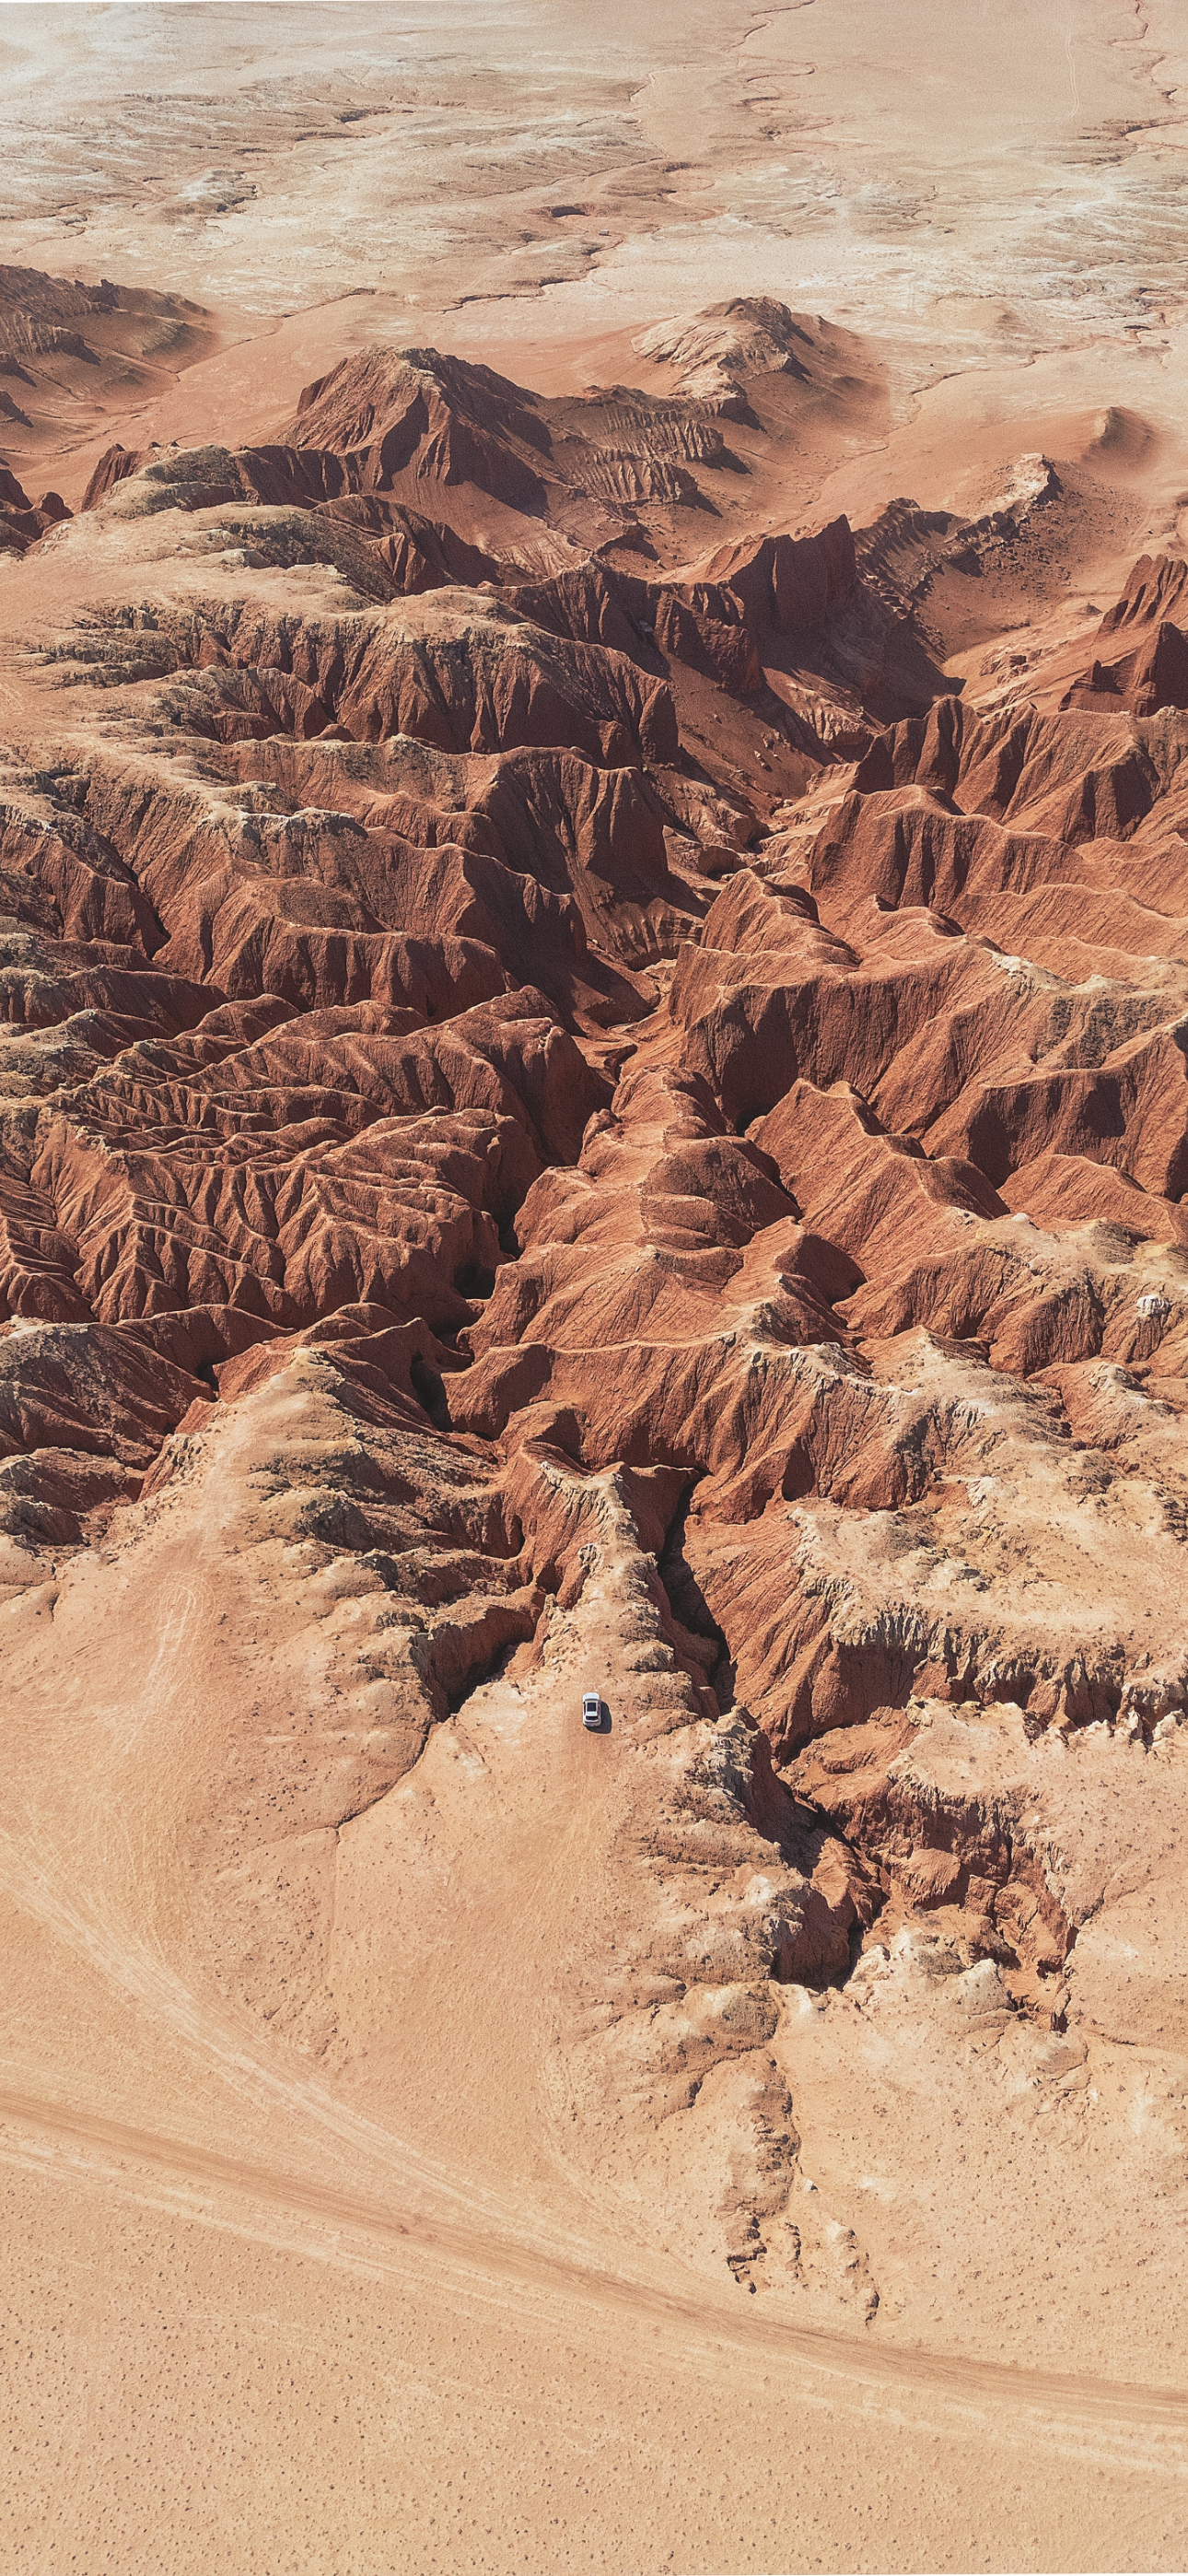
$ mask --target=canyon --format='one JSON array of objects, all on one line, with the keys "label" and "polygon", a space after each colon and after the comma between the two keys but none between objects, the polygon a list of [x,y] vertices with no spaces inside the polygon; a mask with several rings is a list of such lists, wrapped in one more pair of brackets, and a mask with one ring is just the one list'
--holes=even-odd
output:
[{"label": "canyon", "polygon": [[[418,2569],[1175,2568],[1184,2552],[1188,2027],[1188,1752],[1188,562],[1182,298],[1165,259],[1181,137],[1171,33],[1090,1],[1041,35],[1066,88],[1018,89],[1017,12],[966,71],[924,1],[904,17],[937,66],[911,204],[884,158],[918,127],[868,11],[660,12],[649,36],[519,11],[502,52],[461,4],[432,33],[383,11],[273,11],[295,48],[285,79],[216,0],[204,10],[8,11],[9,118],[26,193],[0,208],[0,1588],[4,1685],[2,2177],[14,2447],[0,2560],[13,2567]],[[985,294],[958,273],[1004,216],[991,166],[1003,122],[1036,163]],[[825,235],[825,163],[840,138],[859,259]],[[1062,234],[1055,200],[1094,171],[1095,261]],[[74,117],[93,152],[70,194],[55,142]],[[925,241],[909,297],[882,251]],[[699,161],[673,158],[695,85]]]}]

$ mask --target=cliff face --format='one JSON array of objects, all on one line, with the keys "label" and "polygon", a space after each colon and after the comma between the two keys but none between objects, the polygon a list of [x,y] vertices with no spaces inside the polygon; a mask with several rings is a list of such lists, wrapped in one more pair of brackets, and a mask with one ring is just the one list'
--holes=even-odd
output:
[{"label": "cliff face", "polygon": [[736,2280],[874,2322],[897,2255],[858,2245],[838,2164],[835,2218],[800,2219],[796,2072],[775,2038],[789,1985],[929,2029],[937,1991],[1034,2052],[1078,2031],[1125,2037],[1107,1921],[1146,1870],[1173,1911],[1188,1647],[1183,1608],[1188,1382],[1188,571],[1145,557],[1095,629],[1053,629],[1014,682],[954,690],[927,590],[1060,503],[1054,468],[977,526],[894,508],[856,543],[847,521],[712,540],[758,378],[811,376],[810,326],[767,303],[681,326],[678,391],[552,402],[433,350],[370,351],[310,386],[271,444],[107,454],[76,519],[4,486],[21,688],[0,808],[0,1581],[16,1618],[61,1598],[61,1635],[189,1528],[236,1557],[241,1617],[273,1619],[278,1647],[256,1697],[236,1695],[178,1828],[192,1860],[203,1957],[242,2006],[343,2072],[379,2048],[403,1799],[465,1706],[475,1727],[595,1678],[639,1763],[605,1830],[621,1949],[591,1938],[565,2061],[589,2161]]}]

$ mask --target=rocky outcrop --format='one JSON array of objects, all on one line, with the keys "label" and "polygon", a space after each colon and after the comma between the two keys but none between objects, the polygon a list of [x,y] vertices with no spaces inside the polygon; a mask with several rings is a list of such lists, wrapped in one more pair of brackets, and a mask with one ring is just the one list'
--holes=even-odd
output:
[{"label": "rocky outcrop", "polygon": [[[905,507],[856,545],[846,522],[688,543],[689,512],[742,472],[719,389],[546,400],[435,352],[373,350],[334,369],[266,445],[108,455],[60,552],[80,581],[74,621],[42,635],[33,680],[62,746],[6,773],[0,816],[0,1391],[2,1572],[14,1594],[139,1508],[157,1510],[244,1423],[308,1385],[354,1425],[350,1466],[276,1485],[275,1540],[350,1563],[377,1625],[377,1726],[309,1796],[336,1830],[419,1764],[433,1727],[507,1657],[544,1670],[552,1633],[608,1604],[648,1743],[697,1729],[631,1863],[678,1888],[649,1975],[698,1994],[622,2043],[649,2102],[704,2068],[740,2123],[737,2273],[761,2259],[764,2156],[795,2160],[760,1998],[769,1983],[845,1983],[872,1928],[950,1914],[962,1958],[991,1960],[1035,2012],[1056,1988],[1084,1914],[1009,1794],[958,1791],[911,1768],[927,1709],[1056,1744],[1089,1734],[1143,1747],[1188,1690],[1180,1569],[1188,1506],[1179,1424],[1188,1397],[1185,786],[1183,566],[1144,560],[1098,629],[986,704],[941,685],[916,607],[955,531]],[[656,351],[657,365],[740,368],[763,420],[825,361],[782,310],[746,308]],[[987,547],[1060,497],[1032,460],[987,517]],[[282,1798],[281,1755],[254,1750],[252,1797]]]},{"label": "rocky outcrop", "polygon": [[634,343],[641,357],[671,365],[684,389],[728,413],[730,404],[744,401],[747,379],[768,374],[785,375],[806,383],[821,334],[807,316],[794,315],[786,305],[770,297],[737,297],[655,325],[639,335]]},{"label": "rocky outcrop", "polygon": [[40,504],[35,506],[14,474],[6,467],[0,465],[0,547],[20,555],[37,543],[52,529],[71,516],[60,495],[52,491],[46,492]]}]

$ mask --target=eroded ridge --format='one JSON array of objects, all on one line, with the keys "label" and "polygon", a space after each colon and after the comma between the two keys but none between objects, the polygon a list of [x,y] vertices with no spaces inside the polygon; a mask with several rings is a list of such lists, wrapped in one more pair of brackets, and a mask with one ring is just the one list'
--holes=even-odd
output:
[{"label": "eroded ridge", "polygon": [[[531,1905],[568,1945],[564,2011],[510,2039],[567,2189],[603,2181],[638,2234],[816,2313],[921,2324],[920,2264],[866,2185],[829,2106],[897,2051],[895,2167],[923,2095],[960,2059],[986,2135],[1022,2092],[1059,2079],[1060,2118],[1090,2118],[1108,2169],[1093,2225],[1115,2224],[1113,2049],[1156,2027],[1178,1942],[1187,1380],[1188,569],[1145,557],[1093,627],[1054,617],[1025,655],[945,671],[953,586],[1009,555],[1020,577],[1064,490],[1060,461],[1030,458],[979,522],[894,503],[873,528],[776,526],[742,539],[725,497],[772,466],[805,407],[859,399],[843,336],[763,301],[653,335],[672,390],[547,400],[434,350],[368,351],[310,387],[271,441],[190,451],[111,449],[75,518],[6,484],[14,715],[0,811],[0,1569],[11,1632],[36,1657],[187,1548],[224,1569],[240,1629],[270,1623],[269,1667],[228,1685],[174,1821],[196,1891],[187,1934],[225,1995],[337,2080],[395,2081],[403,2012],[415,2022],[418,1905],[450,1950],[442,1886],[486,1836],[515,1881],[519,1797],[543,1800],[558,1857],[533,1867]],[[572,1749],[571,1705],[592,1681],[607,1695],[608,1741]],[[545,1974],[538,1935],[524,1931],[523,1989]],[[482,2152],[517,2162],[491,2113]]]}]

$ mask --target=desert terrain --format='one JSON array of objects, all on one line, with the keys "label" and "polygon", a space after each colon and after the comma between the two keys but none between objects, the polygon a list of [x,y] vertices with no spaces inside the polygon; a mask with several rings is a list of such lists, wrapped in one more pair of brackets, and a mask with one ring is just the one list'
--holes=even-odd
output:
[{"label": "desert terrain", "polygon": [[1183,2568],[1188,2550],[1188,313],[1182,265],[1188,45],[1171,1],[658,3],[64,5],[0,14],[0,2135],[5,2433],[0,2567],[42,2576],[410,2576]]}]

